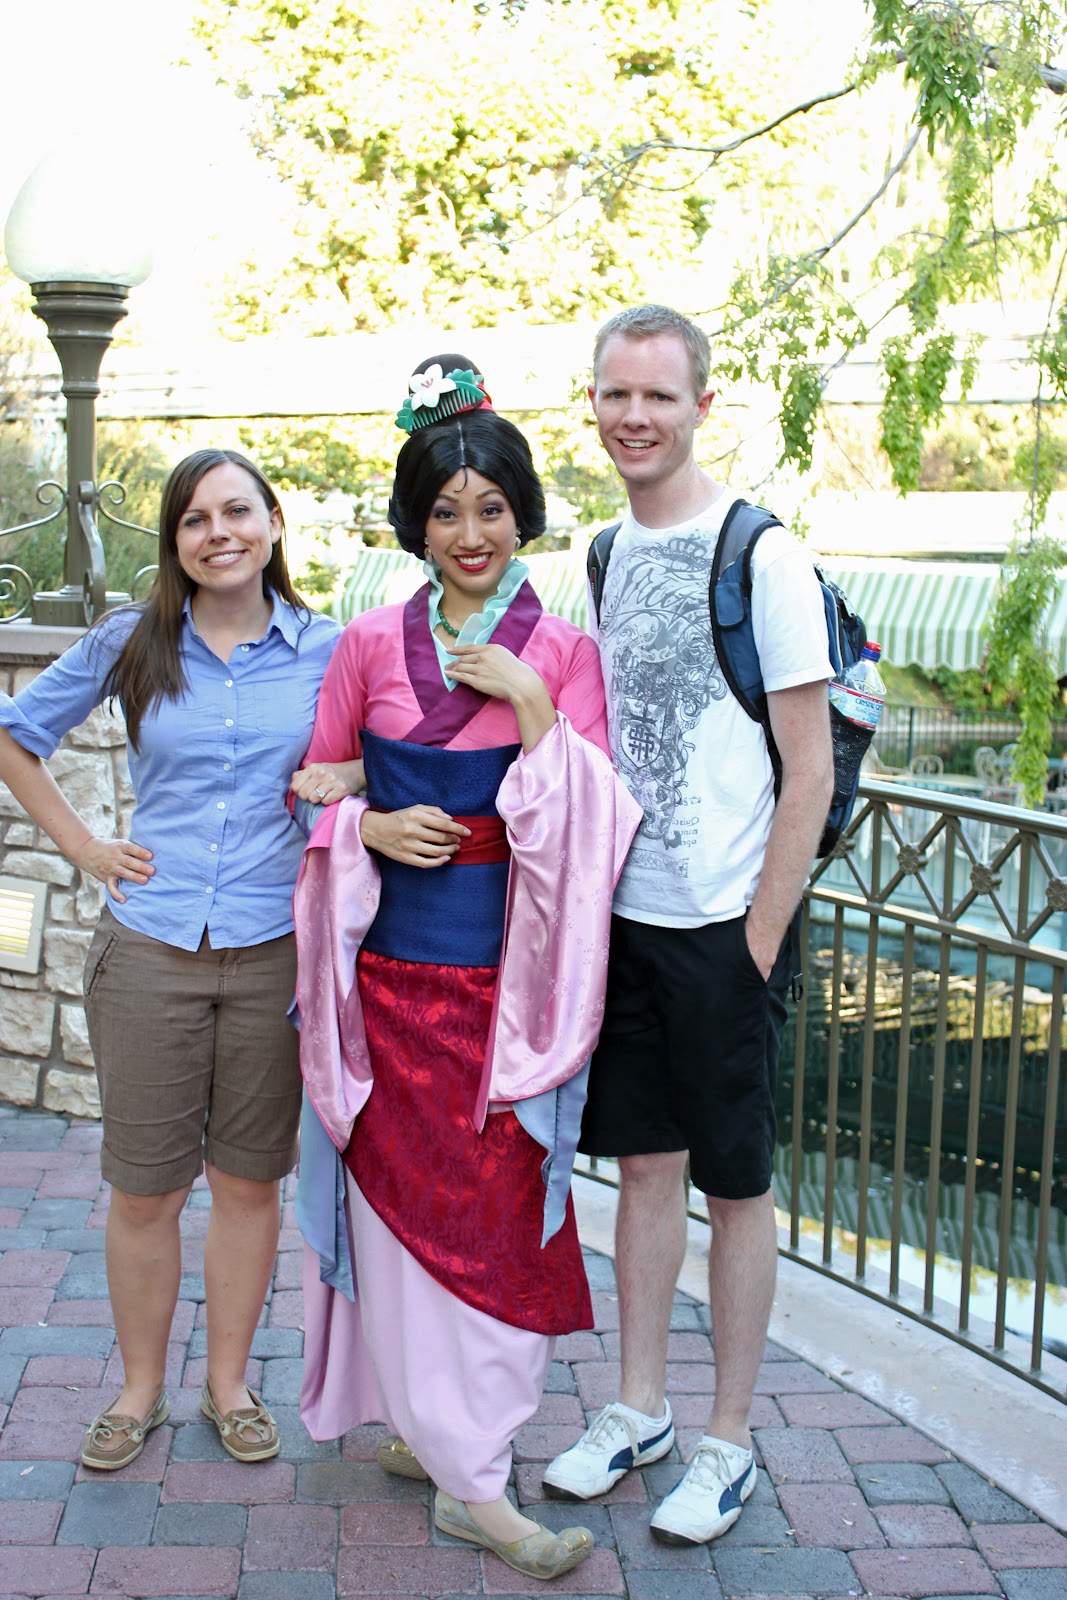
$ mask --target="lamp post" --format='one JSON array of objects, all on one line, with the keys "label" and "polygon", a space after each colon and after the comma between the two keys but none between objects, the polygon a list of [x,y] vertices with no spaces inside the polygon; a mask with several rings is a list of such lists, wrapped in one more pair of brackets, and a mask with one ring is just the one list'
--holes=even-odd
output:
[{"label": "lamp post", "polygon": [[7,221],[4,240],[9,267],[33,290],[33,312],[42,319],[60,362],[67,417],[67,480],[61,503],[51,515],[23,527],[39,526],[66,510],[67,524],[62,589],[32,595],[33,622],[83,627],[108,606],[130,599],[128,595],[107,593],[104,553],[96,521],[101,491],[96,482],[96,405],[101,364],[118,322],[126,315],[128,289],[144,281],[152,267],[152,254],[128,218],[123,221],[101,211],[93,153],[67,143],[56,148],[31,174],[16,197]]}]

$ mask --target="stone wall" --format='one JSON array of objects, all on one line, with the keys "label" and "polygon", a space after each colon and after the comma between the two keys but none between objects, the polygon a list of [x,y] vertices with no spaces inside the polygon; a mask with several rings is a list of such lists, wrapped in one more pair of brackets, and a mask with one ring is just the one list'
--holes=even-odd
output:
[{"label": "stone wall", "polygon": [[[36,975],[0,969],[0,1100],[98,1118],[99,1099],[82,1000],[82,975],[86,952],[105,897],[103,885],[72,867],[43,832],[35,827],[4,784],[0,783],[0,874],[44,882],[47,894],[41,964]],[[121,713],[100,708],[67,736],[49,764],[53,776],[94,833],[106,836],[127,830],[134,803],[126,761],[126,733]],[[0,688],[13,694],[27,685],[75,634],[73,630],[0,629]]]}]

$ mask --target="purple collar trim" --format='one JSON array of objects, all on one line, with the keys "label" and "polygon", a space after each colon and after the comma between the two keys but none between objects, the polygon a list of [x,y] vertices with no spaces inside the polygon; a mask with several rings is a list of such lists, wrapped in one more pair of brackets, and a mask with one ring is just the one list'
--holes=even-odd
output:
[{"label": "purple collar trim", "polygon": [[[429,587],[427,583],[405,604],[403,624],[406,671],[424,716],[405,736],[406,741],[441,747],[447,745],[467,724],[486,702],[487,696],[461,683],[450,691],[444,684],[435,645],[429,627]],[[526,580],[520,588],[493,633],[492,640],[520,656],[542,613],[542,606],[530,583]]]}]

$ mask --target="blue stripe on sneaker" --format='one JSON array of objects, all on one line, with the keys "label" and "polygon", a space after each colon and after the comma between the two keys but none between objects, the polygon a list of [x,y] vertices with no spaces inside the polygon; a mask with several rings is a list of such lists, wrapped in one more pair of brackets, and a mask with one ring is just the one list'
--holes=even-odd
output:
[{"label": "blue stripe on sneaker", "polygon": [[627,1471],[632,1469],[641,1457],[660,1443],[671,1434],[673,1427],[673,1419],[669,1417],[666,1426],[657,1434],[639,1442],[636,1455],[629,1445],[614,1455],[606,1468],[609,1472],[617,1470]]},{"label": "blue stripe on sneaker", "polygon": [[639,1452],[643,1454],[666,1438],[671,1432],[673,1428],[673,1419],[669,1417],[666,1426],[657,1434],[647,1439],[640,1442],[639,1448]]},{"label": "blue stripe on sneaker", "polygon": [[720,1497],[719,1504],[719,1510],[722,1515],[731,1510],[740,1509],[743,1504],[742,1491],[751,1471],[751,1465],[747,1465],[744,1470],[724,1491]]}]

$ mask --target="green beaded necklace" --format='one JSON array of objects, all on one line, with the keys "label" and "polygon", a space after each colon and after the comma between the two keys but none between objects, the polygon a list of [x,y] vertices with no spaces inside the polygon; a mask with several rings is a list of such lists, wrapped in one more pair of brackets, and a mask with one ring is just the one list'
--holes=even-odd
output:
[{"label": "green beaded necklace", "polygon": [[438,614],[439,622],[448,635],[454,638],[458,638],[461,630],[454,627],[448,621],[439,606]]}]

